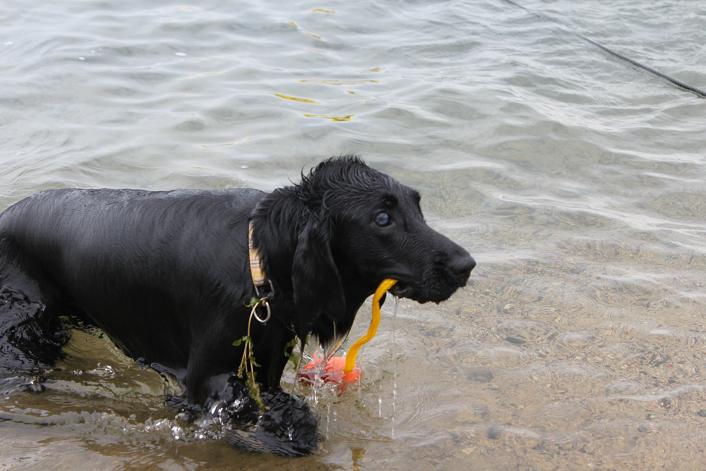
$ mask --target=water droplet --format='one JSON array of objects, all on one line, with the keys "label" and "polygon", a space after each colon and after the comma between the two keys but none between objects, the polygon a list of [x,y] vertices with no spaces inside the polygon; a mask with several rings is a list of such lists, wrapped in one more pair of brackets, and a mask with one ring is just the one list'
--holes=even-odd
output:
[{"label": "water droplet", "polygon": [[399,303],[397,297],[394,298],[394,305],[392,323],[392,344],[393,366],[393,382],[392,403],[391,436],[394,440],[395,435],[396,415],[397,378],[397,366],[396,341],[397,312]]},{"label": "water droplet", "polygon": [[329,435],[329,429],[331,410],[331,404],[330,401],[327,405],[326,419],[326,423],[324,437],[326,439],[328,439]]}]

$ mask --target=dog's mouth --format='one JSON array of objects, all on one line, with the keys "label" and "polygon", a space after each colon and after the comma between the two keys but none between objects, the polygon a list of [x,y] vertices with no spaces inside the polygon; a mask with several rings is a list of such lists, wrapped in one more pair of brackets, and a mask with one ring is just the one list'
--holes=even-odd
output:
[{"label": "dog's mouth", "polygon": [[399,281],[390,289],[390,293],[394,296],[400,298],[411,298],[414,294],[415,290],[413,286],[403,281]]},{"label": "dog's mouth", "polygon": [[414,283],[402,278],[397,278],[392,275],[388,277],[399,280],[388,292],[398,298],[407,298],[419,303],[433,302],[438,303],[446,300],[460,287],[457,283],[438,286],[433,284],[429,285],[425,284]]}]

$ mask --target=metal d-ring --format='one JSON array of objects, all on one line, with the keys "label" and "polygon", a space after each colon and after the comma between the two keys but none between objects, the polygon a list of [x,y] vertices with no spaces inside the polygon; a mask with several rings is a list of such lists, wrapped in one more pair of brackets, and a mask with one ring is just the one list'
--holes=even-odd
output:
[{"label": "metal d-ring", "polygon": [[[270,320],[271,316],[271,309],[267,298],[260,298],[255,304],[252,309],[251,313],[255,318],[259,322],[263,324]],[[263,320],[258,314],[257,309],[259,305],[264,305],[266,309],[266,316]]]},{"label": "metal d-ring", "polygon": [[[273,284],[271,280],[267,279],[267,284],[264,284],[259,287],[255,284],[255,291],[257,295],[260,299],[271,298],[274,296],[275,292]],[[261,291],[262,288],[262,293]]]}]

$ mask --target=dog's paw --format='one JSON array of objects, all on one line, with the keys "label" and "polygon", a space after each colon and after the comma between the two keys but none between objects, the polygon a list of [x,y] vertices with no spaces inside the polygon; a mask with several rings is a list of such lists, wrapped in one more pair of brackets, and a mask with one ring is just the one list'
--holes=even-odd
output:
[{"label": "dog's paw", "polygon": [[303,398],[280,391],[273,394],[265,394],[264,399],[268,409],[259,419],[256,426],[255,435],[266,446],[268,451],[278,455],[291,456],[301,456],[308,455],[316,451],[318,444],[317,422],[315,417],[308,405]]},{"label": "dog's paw", "polygon": [[[237,448],[253,452],[268,453],[284,456],[302,456],[311,454],[316,451],[318,444],[317,419],[303,398],[288,394],[283,391],[271,392],[262,392],[261,398],[266,410],[261,410],[256,401],[252,398],[246,385],[235,375],[230,375],[224,388],[209,399],[201,410],[207,419],[225,428],[226,442]],[[184,412],[184,408],[182,403],[179,411]]]},{"label": "dog's paw", "polygon": [[283,391],[262,393],[262,399],[266,407],[264,412],[260,411],[255,401],[251,398],[247,389],[239,380],[232,378],[217,404],[213,403],[209,412],[221,422],[230,426],[225,439],[234,447],[254,452],[269,453],[285,456],[301,456],[308,455],[316,451],[318,444],[317,421],[309,406],[301,397],[288,394]]}]

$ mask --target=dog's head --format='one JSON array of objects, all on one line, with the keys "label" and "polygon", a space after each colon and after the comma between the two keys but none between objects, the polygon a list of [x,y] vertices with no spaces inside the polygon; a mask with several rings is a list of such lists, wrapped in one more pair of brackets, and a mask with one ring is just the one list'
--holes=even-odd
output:
[{"label": "dog's head", "polygon": [[292,268],[292,283],[297,310],[316,315],[322,314],[345,327],[348,323],[339,316],[345,316],[347,302],[345,293],[354,290],[368,296],[384,278],[393,278],[399,281],[393,289],[393,294],[423,303],[428,301],[439,302],[448,298],[460,287],[465,286],[475,262],[466,250],[426,225],[420,206],[420,196],[418,192],[371,168],[355,156],[326,160],[302,178],[302,182],[295,187],[299,199],[308,209],[308,216],[299,232]]}]

